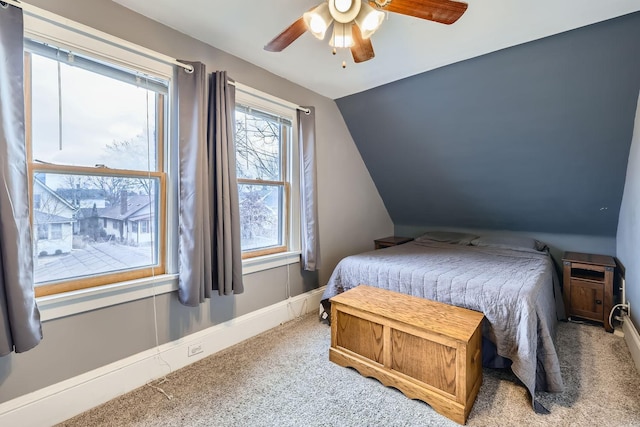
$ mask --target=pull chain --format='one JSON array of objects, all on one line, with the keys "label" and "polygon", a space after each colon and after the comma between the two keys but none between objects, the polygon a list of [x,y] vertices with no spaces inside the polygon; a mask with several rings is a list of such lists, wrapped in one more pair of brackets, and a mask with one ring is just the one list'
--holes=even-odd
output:
[{"label": "pull chain", "polygon": [[61,65],[59,55],[60,57],[60,52],[59,48],[56,54],[57,60],[57,72],[58,94],[58,120],[59,130],[58,134],[59,140],[59,151],[62,151],[63,147],[62,143],[63,133],[62,113],[63,109],[62,104],[62,92]]}]

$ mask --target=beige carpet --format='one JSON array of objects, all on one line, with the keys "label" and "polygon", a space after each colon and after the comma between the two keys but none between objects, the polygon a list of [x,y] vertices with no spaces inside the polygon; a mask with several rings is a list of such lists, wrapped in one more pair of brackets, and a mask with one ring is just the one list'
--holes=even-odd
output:
[{"label": "beige carpet", "polygon": [[[408,399],[395,389],[383,387],[377,380],[362,377],[354,370],[340,367],[328,361],[330,330],[326,324],[319,323],[316,316],[310,315],[284,325],[171,374],[161,387],[172,396],[171,400],[150,387],[143,387],[65,422],[63,426],[366,426],[457,426],[422,402]],[[557,339],[566,391],[559,394],[539,393],[538,400],[552,412],[548,415],[538,415],[533,412],[526,391],[510,373],[484,369],[484,380],[467,426],[640,426],[640,378],[623,339],[605,332],[602,327],[561,322]]]}]

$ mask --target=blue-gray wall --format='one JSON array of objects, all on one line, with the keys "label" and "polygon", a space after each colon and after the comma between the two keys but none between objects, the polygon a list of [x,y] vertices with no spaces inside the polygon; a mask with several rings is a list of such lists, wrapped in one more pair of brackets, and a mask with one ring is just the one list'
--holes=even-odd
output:
[{"label": "blue-gray wall", "polygon": [[620,211],[619,225],[617,235],[617,256],[626,268],[627,299],[632,307],[631,314],[632,321],[636,328],[640,327],[640,317],[639,313],[640,305],[640,99],[639,97],[636,115],[634,135],[629,157],[624,194]]},{"label": "blue-gray wall", "polygon": [[640,12],[461,62],[337,100],[338,105],[395,225],[438,226],[606,236],[615,237],[640,83]]}]

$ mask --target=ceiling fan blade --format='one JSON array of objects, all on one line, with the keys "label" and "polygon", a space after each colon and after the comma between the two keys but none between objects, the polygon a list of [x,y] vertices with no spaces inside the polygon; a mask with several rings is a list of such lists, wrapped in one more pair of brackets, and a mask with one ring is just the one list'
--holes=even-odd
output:
[{"label": "ceiling fan blade", "polygon": [[361,63],[374,58],[375,54],[373,49],[372,44],[370,39],[363,39],[359,28],[357,24],[354,24],[352,34],[354,44],[351,48],[351,52],[355,63]]},{"label": "ceiling fan blade", "polygon": [[[433,21],[449,25],[457,21],[464,13],[467,10],[468,4],[461,2],[449,0],[392,0],[389,4],[381,8],[377,6],[382,10]],[[368,0],[375,8],[377,5],[375,0]]]},{"label": "ceiling fan blade", "polygon": [[264,47],[265,50],[272,52],[279,52],[283,50],[287,47],[303,34],[307,29],[304,19],[301,17],[279,34],[266,45]]}]

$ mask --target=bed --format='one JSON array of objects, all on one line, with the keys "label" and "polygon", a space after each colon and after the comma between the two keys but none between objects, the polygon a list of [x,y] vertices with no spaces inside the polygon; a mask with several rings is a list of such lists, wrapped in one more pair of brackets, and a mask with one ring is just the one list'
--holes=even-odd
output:
[{"label": "bed", "polygon": [[412,242],[397,246],[346,257],[335,268],[322,298],[324,309],[328,308],[328,299],[337,294],[362,284],[373,286],[433,300],[482,312],[485,316],[483,327],[483,366],[497,368],[510,367],[530,393],[534,410],[540,413],[549,412],[535,400],[535,391],[562,392],[563,386],[559,361],[554,342],[557,319],[564,319],[564,308],[555,266],[544,244],[534,240],[517,237],[481,237],[456,233],[435,233],[428,233]]}]

